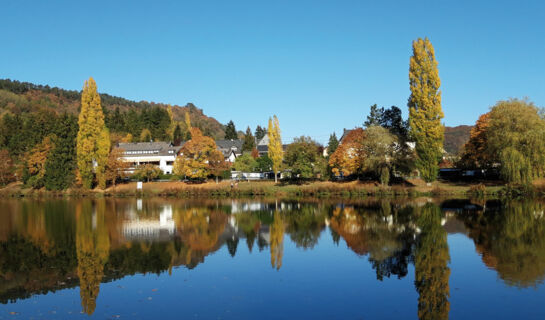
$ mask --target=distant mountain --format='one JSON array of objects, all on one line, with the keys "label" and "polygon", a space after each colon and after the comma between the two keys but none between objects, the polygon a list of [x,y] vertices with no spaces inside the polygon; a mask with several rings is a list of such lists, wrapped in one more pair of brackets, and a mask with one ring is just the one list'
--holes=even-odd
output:
[{"label": "distant mountain", "polygon": [[445,132],[444,136],[445,138],[444,145],[444,149],[450,154],[454,155],[459,153],[463,147],[465,143],[469,140],[471,130],[474,126],[464,125],[453,127],[445,127]]},{"label": "distant mountain", "polygon": [[[65,112],[78,115],[79,111],[81,98],[81,91],[67,90],[59,88],[6,79],[0,79],[0,116],[8,112],[13,114],[30,113],[45,109],[53,111],[60,114]],[[189,112],[192,126],[200,128],[204,132],[217,139],[223,139],[225,134],[223,125],[214,118],[206,116],[203,112],[204,111],[189,103],[184,106],[172,105],[174,120],[179,121],[183,121],[185,112]],[[151,109],[155,107],[166,109],[168,104],[143,101],[137,102],[103,93],[100,93],[102,105],[106,112],[111,112],[118,109],[122,112],[132,111],[130,110],[140,111],[144,109]]]}]

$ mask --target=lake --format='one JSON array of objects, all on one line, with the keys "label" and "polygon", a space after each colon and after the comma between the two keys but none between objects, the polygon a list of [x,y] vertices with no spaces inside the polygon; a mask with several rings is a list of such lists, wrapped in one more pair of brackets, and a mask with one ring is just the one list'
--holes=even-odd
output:
[{"label": "lake", "polygon": [[545,319],[545,230],[544,203],[537,201],[404,199],[328,200],[289,201],[281,200],[178,200],[149,198],[137,199],[0,200],[0,319],[58,318],[139,319],[301,319]]}]

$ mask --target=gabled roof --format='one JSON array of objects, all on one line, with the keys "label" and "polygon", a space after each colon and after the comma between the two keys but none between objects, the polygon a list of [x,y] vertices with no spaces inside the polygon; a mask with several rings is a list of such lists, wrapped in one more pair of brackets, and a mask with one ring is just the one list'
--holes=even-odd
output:
[{"label": "gabled roof", "polygon": [[123,149],[126,156],[163,156],[176,155],[182,147],[180,146],[175,146],[170,142],[138,142],[136,143],[118,143],[118,148]]},{"label": "gabled roof", "polygon": [[238,154],[242,154],[242,152],[243,140],[239,139],[235,140],[234,139],[230,140],[215,140],[218,150],[223,153],[224,157],[228,157],[233,151],[236,155]]}]

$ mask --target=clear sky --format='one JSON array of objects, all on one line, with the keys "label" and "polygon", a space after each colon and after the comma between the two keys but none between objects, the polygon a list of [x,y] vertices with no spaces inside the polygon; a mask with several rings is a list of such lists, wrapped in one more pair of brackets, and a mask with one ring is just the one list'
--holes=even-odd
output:
[{"label": "clear sky", "polygon": [[527,97],[540,106],[545,106],[545,1],[474,1],[446,0],[424,1],[295,1],[224,1],[44,1],[2,0],[0,12],[1,41],[0,52],[0,77],[80,90],[86,77],[94,76],[100,91],[134,100],[144,100],[182,105],[191,102],[223,123],[233,120],[239,130],[266,124],[269,116],[278,114],[285,143],[296,136],[307,135],[325,143],[331,132],[362,125],[371,104],[383,106],[398,105],[407,116],[408,70],[412,39],[428,36],[435,48],[442,82],[444,121],[446,125],[471,124],[496,101],[512,97]]}]

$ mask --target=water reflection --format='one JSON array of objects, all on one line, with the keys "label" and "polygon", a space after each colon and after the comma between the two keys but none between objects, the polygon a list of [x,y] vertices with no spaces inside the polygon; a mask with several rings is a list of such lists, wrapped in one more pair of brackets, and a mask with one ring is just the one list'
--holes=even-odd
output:
[{"label": "water reflection", "polygon": [[301,250],[319,250],[321,241],[332,241],[340,247],[342,243],[356,255],[367,258],[379,281],[392,277],[401,279],[407,276],[410,265],[414,265],[414,286],[418,295],[418,318],[423,319],[447,319],[450,311],[449,295],[450,259],[447,233],[461,233],[472,239],[485,265],[494,270],[506,285],[520,287],[537,286],[545,277],[545,228],[544,205],[538,202],[514,202],[454,200],[437,203],[425,200],[407,201],[324,202],[240,201],[179,201],[159,199],[109,199],[85,200],[26,201],[0,201],[0,302],[5,303],[64,288],[79,286],[82,311],[93,315],[99,298],[101,283],[138,273],[172,273],[174,267],[196,268],[206,257],[224,247],[231,257],[236,257],[239,246],[245,243],[249,252],[269,250],[271,267],[280,273],[285,263],[284,254],[286,243],[292,243]]}]

